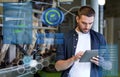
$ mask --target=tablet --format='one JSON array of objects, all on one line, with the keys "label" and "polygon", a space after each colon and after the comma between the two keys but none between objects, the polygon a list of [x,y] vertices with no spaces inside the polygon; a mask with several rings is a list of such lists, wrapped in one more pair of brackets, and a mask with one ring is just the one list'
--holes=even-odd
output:
[{"label": "tablet", "polygon": [[85,54],[80,58],[79,62],[90,62],[90,59],[93,57],[98,56],[98,50],[87,50],[83,53]]}]

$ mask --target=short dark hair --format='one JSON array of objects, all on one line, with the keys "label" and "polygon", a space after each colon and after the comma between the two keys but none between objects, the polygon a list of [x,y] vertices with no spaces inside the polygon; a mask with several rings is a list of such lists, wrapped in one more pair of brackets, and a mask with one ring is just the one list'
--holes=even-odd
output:
[{"label": "short dark hair", "polygon": [[89,17],[94,16],[95,16],[95,12],[94,9],[89,6],[82,6],[77,12],[77,16],[81,17],[81,15],[84,15]]}]

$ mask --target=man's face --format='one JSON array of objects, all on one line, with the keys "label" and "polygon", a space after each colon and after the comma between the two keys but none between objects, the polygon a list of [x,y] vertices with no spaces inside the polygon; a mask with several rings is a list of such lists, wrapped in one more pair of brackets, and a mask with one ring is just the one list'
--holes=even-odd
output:
[{"label": "man's face", "polygon": [[81,31],[83,33],[88,33],[91,28],[93,24],[94,18],[94,16],[90,17],[83,15],[80,17],[77,16],[76,18],[77,24],[77,30]]}]

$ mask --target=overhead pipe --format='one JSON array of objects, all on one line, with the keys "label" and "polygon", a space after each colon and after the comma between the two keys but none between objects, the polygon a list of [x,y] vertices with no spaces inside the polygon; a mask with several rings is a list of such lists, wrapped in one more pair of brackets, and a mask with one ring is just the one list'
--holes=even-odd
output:
[{"label": "overhead pipe", "polygon": [[81,0],[81,6],[85,6],[86,4],[86,0]]},{"label": "overhead pipe", "polygon": [[99,23],[99,9],[98,0],[91,0],[91,6],[95,11],[96,12],[95,16],[95,20],[93,24],[93,28],[92,26],[93,30],[94,30],[98,32],[99,32],[99,25],[98,27]]}]

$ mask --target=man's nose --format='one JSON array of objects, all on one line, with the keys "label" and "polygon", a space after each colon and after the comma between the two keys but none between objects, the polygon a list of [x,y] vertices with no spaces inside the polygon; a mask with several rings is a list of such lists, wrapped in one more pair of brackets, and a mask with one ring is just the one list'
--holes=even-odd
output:
[{"label": "man's nose", "polygon": [[91,24],[86,24],[85,28],[87,28],[88,29],[90,25]]}]

